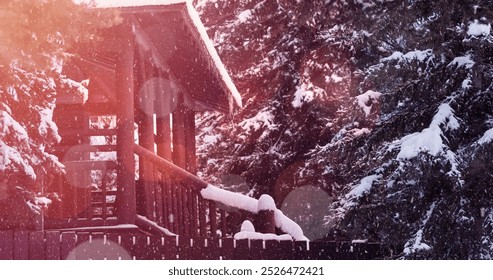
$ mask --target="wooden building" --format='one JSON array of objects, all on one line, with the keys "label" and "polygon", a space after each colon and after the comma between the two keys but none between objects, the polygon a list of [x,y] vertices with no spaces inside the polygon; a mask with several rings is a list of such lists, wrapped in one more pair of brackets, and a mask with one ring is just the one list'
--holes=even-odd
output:
[{"label": "wooden building", "polygon": [[66,167],[66,174],[57,177],[48,192],[59,194],[59,199],[51,205],[44,223],[44,229],[60,229],[78,227],[110,226],[140,223],[135,218],[143,217],[178,234],[199,235],[214,234],[220,225],[216,224],[216,216],[221,217],[214,203],[204,200],[198,192],[207,184],[188,177],[196,173],[195,134],[195,115],[197,111],[214,110],[229,113],[241,106],[241,98],[227,73],[211,43],[196,12],[187,1],[166,1],[161,5],[117,7],[123,22],[103,32],[102,39],[92,44],[77,46],[77,56],[68,63],[63,70],[67,77],[76,82],[85,84],[88,91],[79,90],[78,94],[68,93],[59,94],[54,115],[62,140],[55,153]]}]

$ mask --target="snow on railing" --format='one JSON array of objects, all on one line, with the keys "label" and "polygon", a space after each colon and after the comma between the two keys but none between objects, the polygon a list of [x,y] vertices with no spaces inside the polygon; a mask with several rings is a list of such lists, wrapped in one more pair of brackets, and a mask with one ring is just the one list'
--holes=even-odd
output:
[{"label": "snow on railing", "polygon": [[[208,184],[208,186],[201,190],[201,194],[204,198],[218,202],[231,207],[247,211],[256,215],[261,210],[273,210],[275,215],[275,225],[284,232],[292,236],[293,239],[298,241],[307,240],[303,233],[303,231],[299,225],[288,217],[280,210],[276,208],[275,204],[266,205],[265,203],[266,199],[257,200],[257,199],[240,194],[221,189],[212,185]],[[263,195],[264,197],[268,197],[274,202],[272,198],[267,195]]]},{"label": "snow on railing", "polygon": [[253,214],[258,214],[263,211],[273,211],[275,226],[291,236],[294,240],[299,241],[307,240],[303,233],[303,231],[299,225],[288,217],[280,210],[276,208],[274,201],[270,196],[264,195],[258,200],[254,198],[241,194],[218,188],[206,182],[193,174],[158,156],[135,143],[134,151],[137,155],[163,168],[168,169],[172,176],[180,177],[193,182],[195,187],[203,198],[229,206],[233,208],[246,211]]}]

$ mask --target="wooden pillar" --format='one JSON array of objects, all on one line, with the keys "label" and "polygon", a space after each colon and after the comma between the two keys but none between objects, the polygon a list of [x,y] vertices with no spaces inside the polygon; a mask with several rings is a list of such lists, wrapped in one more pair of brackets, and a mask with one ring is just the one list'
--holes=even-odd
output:
[{"label": "wooden pillar", "polygon": [[181,97],[177,107],[173,112],[172,117],[173,146],[173,162],[178,166],[184,169],[187,169],[186,158],[186,115],[185,113],[186,109],[183,103],[183,97]]},{"label": "wooden pillar", "polygon": [[[163,88],[156,92],[156,121],[157,131],[156,135],[157,153],[160,157],[170,161],[172,160],[171,137],[171,124],[172,98],[170,88]],[[159,77],[165,79],[167,77]]]},{"label": "wooden pillar", "polygon": [[[171,134],[171,124],[172,98],[170,88],[160,88],[156,93],[156,133],[157,155],[169,161],[172,161],[172,152],[171,145],[172,141]],[[173,210],[172,189],[172,180],[169,173],[165,170],[163,173],[162,190],[163,220],[163,225],[173,231],[173,223],[170,222],[170,217],[175,215]],[[165,79],[169,79],[161,73],[158,73],[158,77]]]},{"label": "wooden pillar", "polygon": [[275,214],[276,208],[275,203],[272,197],[268,195],[264,194],[259,199],[258,204],[257,223],[256,227],[259,233],[275,233],[275,229],[276,225],[275,220]]},{"label": "wooden pillar", "polygon": [[[138,118],[137,122],[138,126],[138,137],[139,145],[148,150],[154,153],[154,117],[155,89],[152,83],[147,83],[146,79],[152,79],[153,75],[152,65],[143,63],[144,57],[141,56],[140,71],[141,72],[139,93],[137,99],[139,103],[138,110]],[[139,213],[145,216],[150,220],[155,221],[155,212],[154,205],[155,203],[154,180],[153,168],[151,163],[144,161],[144,158],[140,158],[139,163],[139,189],[137,190],[139,202],[138,201]]]},{"label": "wooden pillar", "polygon": [[195,175],[197,171],[196,158],[195,124],[195,112],[193,109],[185,108],[184,110],[185,144],[185,152],[186,170]]},{"label": "wooden pillar", "polygon": [[117,110],[117,143],[118,181],[117,200],[117,216],[120,224],[134,224],[136,215],[136,200],[135,177],[135,165],[133,148],[134,142],[134,78],[133,74],[134,54],[134,39],[129,24],[125,30],[128,37],[124,38],[121,51],[117,57],[116,68]]}]

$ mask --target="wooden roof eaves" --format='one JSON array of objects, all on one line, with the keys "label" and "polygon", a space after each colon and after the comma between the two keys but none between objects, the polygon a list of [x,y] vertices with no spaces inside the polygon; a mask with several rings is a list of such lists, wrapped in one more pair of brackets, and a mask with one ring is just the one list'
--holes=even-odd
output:
[{"label": "wooden roof eaves", "polygon": [[125,14],[148,13],[173,12],[178,12],[182,14],[187,30],[189,30],[195,42],[202,57],[206,57],[207,59],[209,71],[214,73],[215,78],[220,84],[227,98],[229,106],[229,111],[232,112],[236,104],[237,106],[241,107],[241,100],[237,100],[238,98],[234,96],[234,91],[238,94],[236,89],[233,85],[234,89],[230,89],[219,70],[201,35],[200,32],[194,22],[187,3],[183,2],[184,3],[178,3],[166,5],[133,6],[129,7],[119,7],[118,9]]},{"label": "wooden roof eaves", "polygon": [[[148,36],[146,32],[142,27],[136,18],[132,16],[132,23],[134,27],[134,33],[136,37],[137,43],[137,44],[142,43],[145,47],[149,48],[152,54],[151,58],[155,64],[157,66],[166,73],[172,80],[176,81],[179,88],[184,94],[189,94],[187,90],[179,83],[179,81],[173,73],[170,66],[167,63],[152,41]],[[140,39],[136,36],[141,36]]]}]

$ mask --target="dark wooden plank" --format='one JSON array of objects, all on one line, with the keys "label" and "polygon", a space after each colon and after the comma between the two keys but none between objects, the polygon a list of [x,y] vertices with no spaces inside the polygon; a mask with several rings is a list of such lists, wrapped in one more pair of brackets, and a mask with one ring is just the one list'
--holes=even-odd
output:
[{"label": "dark wooden plank", "polygon": [[198,239],[203,241],[205,252],[204,250],[203,259],[206,260],[219,260],[221,256],[221,251],[219,245],[219,239],[214,238],[214,239],[203,237],[199,237]]},{"label": "dark wooden plank", "polygon": [[189,192],[190,209],[191,217],[190,215],[191,223],[191,236],[198,237],[199,235],[198,222],[199,224],[198,218],[199,220],[198,213],[198,192],[194,190],[191,189]]},{"label": "dark wooden plank", "polygon": [[232,260],[235,258],[234,253],[235,248],[236,244],[236,240],[235,240],[232,238],[227,238],[225,239],[220,239],[220,243],[221,257],[222,260]]},{"label": "dark wooden plank", "polygon": [[60,245],[61,233],[56,231],[47,231],[45,234],[46,242],[46,259],[49,260],[60,260],[61,258],[61,250]]},{"label": "dark wooden plank", "polygon": [[13,231],[0,231],[0,259],[3,260],[13,260],[14,258],[14,246]]},{"label": "dark wooden plank", "polygon": [[41,231],[33,231],[35,232],[30,232],[29,237],[29,259],[32,260],[44,260],[46,259],[45,238],[45,232]]},{"label": "dark wooden plank", "polygon": [[182,260],[189,260],[193,259],[193,252],[194,240],[188,237],[179,236],[178,239],[178,251],[179,259]]},{"label": "dark wooden plank", "polygon": [[154,205],[156,221],[160,226],[164,226],[164,217],[163,215],[164,213],[163,208],[164,210],[163,199],[163,184],[159,174],[158,174],[157,170],[153,170],[154,178],[154,187],[155,205]]},{"label": "dark wooden plank", "polygon": [[250,258],[253,260],[259,260],[272,259],[269,252],[264,249],[264,240],[250,240]]},{"label": "dark wooden plank", "polygon": [[74,258],[78,260],[83,260],[96,259],[98,258],[94,258],[93,251],[94,251],[94,247],[91,242],[93,239],[90,233],[88,232],[79,232],[81,233],[77,233],[77,240],[76,249],[72,251],[73,253]]},{"label": "dark wooden plank", "polygon": [[193,246],[191,259],[194,260],[206,260],[207,258],[207,252],[209,248],[205,246],[207,242],[208,244],[208,240],[206,238],[198,237],[192,237],[191,239],[193,242]]},{"label": "dark wooden plank", "polygon": [[210,230],[210,236],[214,238],[217,237],[217,212],[216,203],[213,201],[209,201],[209,212]]},{"label": "dark wooden plank", "polygon": [[121,235],[123,234],[117,233],[108,233],[110,234],[106,234],[107,238],[107,242],[109,243],[111,247],[113,252],[112,257],[112,259],[126,260],[130,260],[131,259],[131,255],[129,251],[129,250],[126,249],[122,243],[122,240]]},{"label": "dark wooden plank", "polygon": [[161,236],[149,236],[147,241],[147,245],[143,259],[148,260],[159,260],[163,259],[161,248],[162,246],[162,240]]},{"label": "dark wooden plank", "polygon": [[134,236],[130,234],[122,234],[120,237],[120,241],[119,245],[126,250],[130,257],[130,259],[136,259],[136,257],[134,254]]},{"label": "dark wooden plank", "polygon": [[196,133],[195,132],[195,114],[194,110],[185,107],[184,112],[184,124],[185,134],[184,133],[185,140],[185,160],[186,164],[185,169],[191,173],[196,175],[197,169],[196,142],[195,137]]},{"label": "dark wooden plank", "polygon": [[158,100],[158,104],[156,122],[157,132],[156,136],[157,150],[157,154],[161,157],[168,160],[172,160],[172,152],[171,145],[172,141],[171,132],[171,120],[170,116],[172,108],[171,107],[171,92],[166,94],[161,94],[157,95]]},{"label": "dark wooden plank", "polygon": [[239,260],[250,260],[252,256],[251,257],[250,246],[250,240],[246,239],[241,239],[243,240],[236,240],[236,247],[234,253],[234,259]]},{"label": "dark wooden plank", "polygon": [[178,166],[184,169],[188,168],[187,167],[186,160],[186,132],[185,107],[183,103],[183,97],[180,97],[179,103],[177,107],[173,112],[172,117],[172,126],[173,148],[173,163]]},{"label": "dark wooden plank", "polygon": [[178,235],[182,235],[184,234],[183,215],[183,202],[182,193],[183,195],[181,183],[176,183],[176,187],[175,194],[177,206],[175,214],[175,223],[176,231]]},{"label": "dark wooden plank", "polygon": [[353,247],[353,257],[352,259],[362,260],[366,260],[381,259],[384,257],[381,244],[375,243],[354,243],[350,245]]},{"label": "dark wooden plank", "polygon": [[142,235],[134,235],[135,242],[132,247],[131,250],[133,256],[138,260],[145,260],[147,255],[145,254],[147,254],[146,250],[147,250],[149,246],[148,243],[148,236]]},{"label": "dark wooden plank", "polygon": [[309,255],[308,246],[308,242],[306,241],[295,241],[294,244],[294,259],[299,260],[303,260],[308,259]]},{"label": "dark wooden plank", "polygon": [[69,259],[73,260],[76,259],[77,251],[77,235],[73,232],[64,232],[62,233],[61,234],[61,242],[60,247],[61,259]]},{"label": "dark wooden plank", "polygon": [[[278,260],[285,259],[291,259],[289,258],[292,254],[292,242],[290,240],[289,243],[291,247],[287,248],[285,243],[284,242],[281,246],[281,242],[276,240],[266,240],[265,243],[265,249],[268,253],[270,259]],[[283,258],[284,254],[287,256]]]},{"label": "dark wooden plank", "polygon": [[175,260],[178,259],[178,255],[179,253],[177,237],[163,237],[162,243],[162,247],[161,251],[162,253],[163,259],[171,260]]},{"label": "dark wooden plank", "polygon": [[164,179],[162,183],[163,191],[163,224],[165,228],[167,228],[172,231],[171,227],[170,218],[169,220],[171,213],[172,215],[172,203],[171,196],[170,181],[168,177],[168,175],[163,173],[162,175]]},{"label": "dark wooden plank", "polygon": [[202,196],[199,196],[199,201],[198,199],[199,205],[198,213],[199,217],[199,235],[203,237],[206,237],[207,235],[207,228],[206,219],[207,214],[206,210],[207,204],[206,200],[203,199]]},{"label": "dark wooden plank", "polygon": [[293,260],[294,258],[295,253],[294,248],[294,242],[292,241],[286,240],[282,240],[284,241],[280,241],[279,245],[278,249],[279,248],[281,254],[279,259],[284,260]]},{"label": "dark wooden plank", "polygon": [[223,237],[227,236],[228,229],[227,228],[227,215],[225,210],[224,209],[220,209],[219,211],[220,217],[220,223],[221,237]]},{"label": "dark wooden plank", "polygon": [[189,192],[190,194],[190,190],[187,185],[182,185],[185,187],[180,191],[182,191],[182,195],[181,195],[183,202],[183,209],[182,207],[183,215],[183,234],[186,236],[192,236],[191,231],[191,222],[192,224],[190,212],[191,204],[189,199],[190,197]]},{"label": "dark wooden plank", "polygon": [[355,259],[355,257],[353,253],[353,249],[352,245],[348,242],[327,242],[332,245],[330,246],[335,246],[335,251],[336,251],[334,259],[341,260],[348,260]]},{"label": "dark wooden plank", "polygon": [[[101,203],[102,201],[101,210],[101,215],[103,219],[106,219],[108,215],[108,211],[107,196],[108,195],[107,184],[106,182],[108,177],[107,174],[107,172],[109,171],[105,170],[103,172],[101,188]],[[92,193],[93,198],[94,200],[94,193]]]},{"label": "dark wooden plank", "polygon": [[17,260],[28,260],[29,258],[29,232],[27,231],[14,231],[14,259]]},{"label": "dark wooden plank", "polygon": [[336,244],[332,242],[310,242],[309,244],[309,248],[308,255],[305,259],[320,260],[325,260],[338,259],[337,248]]},{"label": "dark wooden plank", "polygon": [[179,209],[177,193],[178,188],[176,180],[173,180],[170,185],[171,191],[172,212],[171,213],[171,227],[173,232],[177,234],[181,233],[180,232],[178,220],[178,215]]}]

